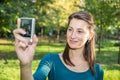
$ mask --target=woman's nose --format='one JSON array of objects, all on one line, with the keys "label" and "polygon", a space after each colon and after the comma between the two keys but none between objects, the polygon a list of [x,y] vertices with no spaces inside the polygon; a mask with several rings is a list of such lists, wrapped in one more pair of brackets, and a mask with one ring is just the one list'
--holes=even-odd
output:
[{"label": "woman's nose", "polygon": [[72,38],[76,38],[76,32],[72,32],[71,37]]}]

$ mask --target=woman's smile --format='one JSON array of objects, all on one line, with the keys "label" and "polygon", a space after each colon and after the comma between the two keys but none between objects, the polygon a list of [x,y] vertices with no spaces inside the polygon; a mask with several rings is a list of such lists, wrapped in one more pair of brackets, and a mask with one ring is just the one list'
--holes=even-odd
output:
[{"label": "woman's smile", "polygon": [[70,40],[70,44],[75,44],[79,42],[75,40]]}]

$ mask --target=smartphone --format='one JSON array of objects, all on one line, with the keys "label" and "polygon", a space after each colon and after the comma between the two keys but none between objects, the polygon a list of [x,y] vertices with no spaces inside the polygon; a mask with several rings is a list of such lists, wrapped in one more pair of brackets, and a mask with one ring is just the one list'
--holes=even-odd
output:
[{"label": "smartphone", "polygon": [[27,38],[28,40],[29,38],[29,43],[32,43],[33,42],[32,37],[34,35],[35,31],[35,18],[33,18],[21,17],[22,18],[18,18],[17,24],[18,22],[18,28],[23,28],[21,29],[25,30],[26,34],[19,34],[22,36]]}]

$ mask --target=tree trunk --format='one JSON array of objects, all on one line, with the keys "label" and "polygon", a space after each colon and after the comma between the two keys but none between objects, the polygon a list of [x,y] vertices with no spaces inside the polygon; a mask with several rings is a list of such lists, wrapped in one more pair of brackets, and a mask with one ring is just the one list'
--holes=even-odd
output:
[{"label": "tree trunk", "polygon": [[118,58],[118,64],[120,64],[120,45],[119,47]]},{"label": "tree trunk", "polygon": [[41,31],[41,36],[43,39],[44,28],[42,26]]},{"label": "tree trunk", "polygon": [[59,43],[59,34],[60,30],[58,28],[57,33],[57,40]]}]

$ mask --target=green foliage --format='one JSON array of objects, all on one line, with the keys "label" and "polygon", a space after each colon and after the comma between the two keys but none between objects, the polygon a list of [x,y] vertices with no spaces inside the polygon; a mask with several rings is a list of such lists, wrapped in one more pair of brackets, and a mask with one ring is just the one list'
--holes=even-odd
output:
[{"label": "green foliage", "polygon": [[[76,7],[74,7],[74,4],[79,4],[78,2],[80,1],[76,1],[72,0],[70,1],[64,0],[66,1],[59,0],[61,1],[53,0],[36,0],[36,2],[34,2],[31,0],[19,0],[15,1],[13,0],[9,1],[7,0],[3,0],[2,2],[1,0],[0,7],[0,21],[1,27],[0,31],[1,35],[0,35],[1,37],[6,35],[9,36],[8,34],[9,34],[13,35],[12,34],[13,29],[15,29],[17,25],[16,26],[17,18],[20,17],[32,17],[36,18],[36,26],[37,32],[40,32],[40,27],[47,27],[47,34],[49,31],[49,29],[53,29],[52,28],[56,30],[60,29],[60,27],[65,27],[67,22],[67,18],[70,13],[76,10]],[[62,6],[65,5],[67,6]],[[72,9],[69,8],[71,7]],[[79,9],[78,7],[77,9]]]},{"label": "green foliage", "polygon": [[[110,65],[109,66],[105,66],[103,65],[104,68],[104,74],[105,74],[104,80],[119,80],[120,79],[120,71],[119,71],[120,69],[119,68],[120,66],[119,65],[112,65],[112,66]],[[116,69],[118,69],[117,71]],[[111,66],[111,67],[110,66]],[[115,69],[116,68],[116,69]]]},{"label": "green foliage", "polygon": [[[85,5],[79,8],[82,8],[86,11],[92,13],[93,17],[94,16],[96,23],[97,28],[96,26],[96,31],[99,39],[100,37],[101,39],[102,40],[106,38],[110,37],[110,34],[113,34],[117,31],[114,31],[120,28],[117,28],[118,24],[119,20],[120,22],[119,18],[120,16],[118,12],[120,11],[120,4],[119,6],[120,1],[118,0],[113,0],[115,1],[111,0],[98,0],[100,1],[94,0],[85,0]],[[118,31],[117,32],[118,34]]]},{"label": "green foliage", "polygon": [[19,64],[18,60],[11,60],[7,61],[10,63],[6,65],[7,64],[3,64],[3,60],[0,60],[1,61],[0,66],[0,79],[3,80],[19,80],[20,77],[19,74],[20,76],[19,72],[20,74]]},{"label": "green foliage", "polygon": [[1,13],[0,18],[0,22],[1,26],[0,33],[1,35],[0,36],[5,36],[5,35],[9,36],[10,35],[7,35],[11,33],[12,36],[12,31],[15,27],[16,29],[16,24],[18,16],[19,17],[33,17],[37,19],[37,20],[36,24],[38,25],[40,20],[39,17],[43,14],[45,13],[41,12],[42,5],[43,6],[47,6],[48,3],[51,3],[55,0],[37,0],[37,2],[32,2],[32,0],[16,0],[18,1],[10,0],[12,1],[4,0],[6,1],[1,1],[0,6],[0,15]]}]

